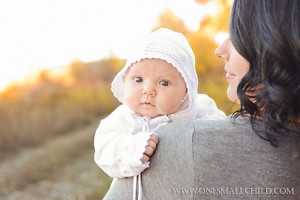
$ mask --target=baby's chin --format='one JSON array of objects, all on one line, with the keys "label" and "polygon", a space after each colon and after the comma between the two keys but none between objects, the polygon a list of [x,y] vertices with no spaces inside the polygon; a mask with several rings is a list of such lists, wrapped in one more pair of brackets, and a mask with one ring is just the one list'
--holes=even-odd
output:
[{"label": "baby's chin", "polygon": [[162,115],[142,115],[140,116],[145,116],[150,118],[153,119],[160,116],[164,116]]},{"label": "baby's chin", "polygon": [[147,113],[138,113],[138,112],[136,113],[143,117],[148,117],[152,119],[160,116],[166,115],[168,114],[161,114]]}]

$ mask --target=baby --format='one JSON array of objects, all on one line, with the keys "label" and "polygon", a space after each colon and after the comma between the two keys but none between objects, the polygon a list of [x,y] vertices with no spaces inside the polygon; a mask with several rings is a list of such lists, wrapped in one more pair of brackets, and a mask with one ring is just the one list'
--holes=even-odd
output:
[{"label": "baby", "polygon": [[193,52],[186,38],[180,33],[175,32],[164,28],[162,28],[149,34],[141,44],[134,50],[132,55],[128,57],[127,61],[124,67],[116,76],[112,83],[112,91],[114,95],[122,104],[117,108],[106,118],[102,120],[96,132],[94,141],[95,151],[94,157],[96,162],[105,173],[114,178],[119,178],[135,176],[134,181],[139,174],[149,167],[150,159],[156,149],[158,142],[155,132],[160,127],[170,122],[185,119],[220,119],[226,117],[224,113],[218,109],[215,103],[211,98],[204,94],[198,94],[198,80],[195,68],[195,60]]}]

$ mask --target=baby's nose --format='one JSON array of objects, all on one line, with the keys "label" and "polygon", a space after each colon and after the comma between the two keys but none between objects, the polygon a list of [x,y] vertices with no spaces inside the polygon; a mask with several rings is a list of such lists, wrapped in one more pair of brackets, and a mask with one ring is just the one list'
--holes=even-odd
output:
[{"label": "baby's nose", "polygon": [[156,94],[155,88],[153,84],[151,83],[145,83],[144,85],[143,94],[150,95],[151,96],[155,96]]}]

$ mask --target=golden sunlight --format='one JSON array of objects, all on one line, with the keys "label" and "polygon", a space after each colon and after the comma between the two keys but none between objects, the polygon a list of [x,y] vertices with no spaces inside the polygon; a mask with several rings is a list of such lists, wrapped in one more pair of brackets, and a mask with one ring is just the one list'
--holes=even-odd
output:
[{"label": "golden sunlight", "polygon": [[159,0],[155,1],[141,0],[130,0],[126,1],[116,0],[98,1],[100,0],[75,1],[71,0],[57,1],[47,0],[43,1],[37,0],[12,0],[12,1],[0,1],[0,26],[1,30],[0,43],[0,52],[1,56],[0,63],[0,90],[3,90],[10,82],[19,81],[43,68],[61,67],[66,65],[75,59],[79,59],[83,61],[89,61],[98,60],[111,55],[117,55],[118,57],[125,58],[132,43],[140,36],[151,30],[154,26],[158,16],[164,9],[169,8],[185,22],[186,26],[192,30],[197,30],[199,27],[199,20],[207,14],[213,15],[216,11],[216,5],[213,3],[202,5],[197,4],[194,0]]}]

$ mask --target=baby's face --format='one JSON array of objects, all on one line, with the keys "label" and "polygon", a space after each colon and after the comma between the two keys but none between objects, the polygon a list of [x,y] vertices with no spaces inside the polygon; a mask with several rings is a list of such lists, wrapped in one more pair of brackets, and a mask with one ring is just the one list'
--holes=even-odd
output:
[{"label": "baby's face", "polygon": [[178,111],[187,92],[186,84],[183,78],[177,69],[170,64],[163,60],[159,59],[143,59],[143,60],[132,65],[127,71],[125,75],[124,86],[124,103],[132,110],[142,116],[147,116],[151,118],[154,118],[158,116],[171,114]]}]

